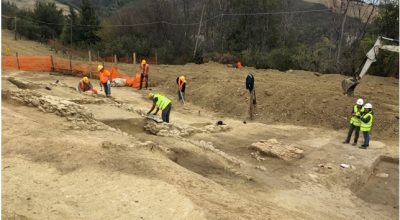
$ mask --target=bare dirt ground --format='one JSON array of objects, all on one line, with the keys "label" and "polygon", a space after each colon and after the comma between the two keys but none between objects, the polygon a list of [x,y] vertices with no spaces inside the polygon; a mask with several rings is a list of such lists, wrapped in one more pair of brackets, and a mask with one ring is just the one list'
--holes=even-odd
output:
[{"label": "bare dirt ground", "polygon": [[[149,109],[151,104],[145,97],[149,91],[138,91],[128,87],[112,88],[112,99],[101,94],[96,97],[79,94],[74,90],[79,78],[45,73],[14,71],[2,71],[2,218],[7,219],[299,219],[398,219],[398,118],[398,84],[396,79],[367,76],[356,92],[373,103],[376,113],[376,122],[369,150],[341,144],[346,134],[348,116],[354,99],[342,96],[339,89],[342,76],[336,75],[317,76],[310,72],[296,71],[286,73],[270,70],[257,70],[250,68],[235,70],[222,65],[210,63],[203,65],[170,66],[166,65],[151,66],[151,92],[161,92],[174,99],[170,125],[158,127],[139,114]],[[275,139],[280,143],[295,146],[303,150],[303,158],[288,161],[262,154],[258,160],[250,154],[257,153],[249,147],[255,141]],[[247,105],[243,79],[249,71],[255,74],[258,106],[256,121],[242,124]],[[185,73],[188,79],[187,104],[183,107],[176,99],[175,77]],[[127,73],[135,72],[130,65],[119,65]],[[223,120],[227,125],[222,127],[214,126],[217,120]],[[351,166],[345,169],[339,166],[343,163]],[[99,82],[93,78],[92,83],[96,86]]]}]

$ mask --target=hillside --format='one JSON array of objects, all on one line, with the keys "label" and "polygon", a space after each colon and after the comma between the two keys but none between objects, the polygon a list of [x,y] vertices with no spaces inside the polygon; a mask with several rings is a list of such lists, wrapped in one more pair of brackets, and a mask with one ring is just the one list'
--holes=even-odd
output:
[{"label": "hillside", "polygon": [[[4,0],[1,2],[7,2],[14,3],[18,8],[23,9],[30,9],[34,8],[36,1],[32,0]],[[46,2],[55,2],[58,8],[62,10],[64,15],[68,15],[69,13],[69,8],[67,4],[64,4],[59,1],[55,0],[43,0]]]},{"label": "hillside", "polygon": [[[367,21],[369,15],[372,11],[372,19],[374,19],[379,13],[379,7],[376,7],[373,12],[373,7],[374,6],[363,3],[357,2],[354,2],[350,3],[349,8],[347,15],[350,17],[356,18],[360,18],[363,22]],[[329,8],[332,8],[333,11],[337,13],[343,13],[343,9],[341,8],[345,7],[345,1],[339,0],[303,0],[304,2],[308,2],[317,4],[321,4]]]},{"label": "hillside", "polygon": [[[375,113],[370,146],[367,150],[357,148],[363,141],[362,135],[357,146],[342,143],[347,133],[350,113],[356,98],[344,97],[340,90],[340,81],[346,77],[337,74],[323,75],[318,73],[294,70],[286,72],[268,69],[258,70],[251,68],[235,69],[229,66],[210,62],[202,65],[150,65],[150,90],[139,90],[128,87],[112,87],[111,97],[106,97],[101,90],[97,96],[77,93],[76,88],[80,77],[55,73],[2,69],[2,219],[9,219],[195,219],[380,219],[387,220],[398,219],[399,195],[398,140],[399,88],[398,79],[366,76],[356,91],[356,95],[373,104]],[[157,123],[143,116],[151,107],[148,92],[163,94],[172,100],[171,123]],[[52,55],[47,46],[27,41],[13,41],[10,33],[2,33],[4,43],[12,45],[13,53],[44,55]],[[249,99],[243,82],[248,73],[254,73],[257,100],[255,120],[244,123]],[[186,105],[177,100],[176,77],[183,74],[187,77]],[[118,64],[118,68],[129,74],[137,73],[138,67],[131,64]],[[99,81],[93,77],[90,82],[99,90]],[[104,63],[107,69],[111,68],[111,63]],[[216,125],[221,119],[225,125]]]}]

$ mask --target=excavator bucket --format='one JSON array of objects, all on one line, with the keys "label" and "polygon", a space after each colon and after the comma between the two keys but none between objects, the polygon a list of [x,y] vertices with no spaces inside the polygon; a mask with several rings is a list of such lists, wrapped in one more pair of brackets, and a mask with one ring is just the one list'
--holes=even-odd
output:
[{"label": "excavator bucket", "polygon": [[355,79],[353,78],[349,78],[342,81],[342,88],[344,92],[347,96],[353,96],[354,94],[355,87],[360,83]]}]

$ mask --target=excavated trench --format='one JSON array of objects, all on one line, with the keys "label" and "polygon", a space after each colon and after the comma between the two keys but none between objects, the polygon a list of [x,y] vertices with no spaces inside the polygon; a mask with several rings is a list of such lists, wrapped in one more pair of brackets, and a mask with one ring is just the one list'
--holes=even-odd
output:
[{"label": "excavated trench", "polygon": [[393,208],[397,210],[399,206],[399,190],[398,186],[399,182],[399,158],[395,158],[384,156],[380,156],[374,163],[372,167],[372,172],[369,172],[364,175],[364,181],[362,177],[358,184],[353,185],[352,189],[356,196],[369,203],[388,205],[392,206]]},{"label": "excavated trench", "polygon": [[234,174],[230,172],[221,164],[216,161],[211,157],[206,154],[202,154],[193,152],[182,148],[174,148],[170,149],[175,153],[175,162],[181,166],[191,171],[201,175],[207,178],[212,178],[217,176],[222,177],[229,178],[233,178]]},{"label": "excavated trench", "polygon": [[146,120],[142,118],[132,118],[128,119],[115,119],[101,120],[103,123],[107,125],[116,129],[120,129],[122,131],[134,136],[138,134],[141,134],[146,133],[144,126],[146,122]]}]

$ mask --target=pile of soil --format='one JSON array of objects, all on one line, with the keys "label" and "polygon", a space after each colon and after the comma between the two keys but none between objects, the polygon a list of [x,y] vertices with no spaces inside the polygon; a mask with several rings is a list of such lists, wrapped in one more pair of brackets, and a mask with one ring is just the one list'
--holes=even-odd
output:
[{"label": "pile of soil", "polygon": [[[182,66],[164,65],[150,66],[150,85],[155,87],[153,92],[161,92],[174,99],[175,103],[178,103],[176,77],[183,74],[187,79],[187,89],[186,93],[187,101],[217,113],[223,117],[231,117],[239,119],[244,119],[247,113],[249,96],[245,86],[245,79],[248,73],[252,73],[255,77],[255,86],[257,102],[255,121],[266,123],[280,123],[307,126],[323,127],[336,130],[347,129],[353,105],[359,97],[372,104],[374,108],[375,122],[372,132],[375,138],[398,138],[398,114],[399,86],[398,79],[372,76],[365,76],[355,92],[355,97],[348,97],[342,94],[341,81],[347,77],[337,74],[322,75],[318,73],[302,71],[295,71],[282,72],[275,70],[263,70],[251,68],[235,69],[224,65],[213,63],[208,63],[203,65],[189,64]],[[128,72],[132,72],[132,65],[120,65],[120,68]]]}]

